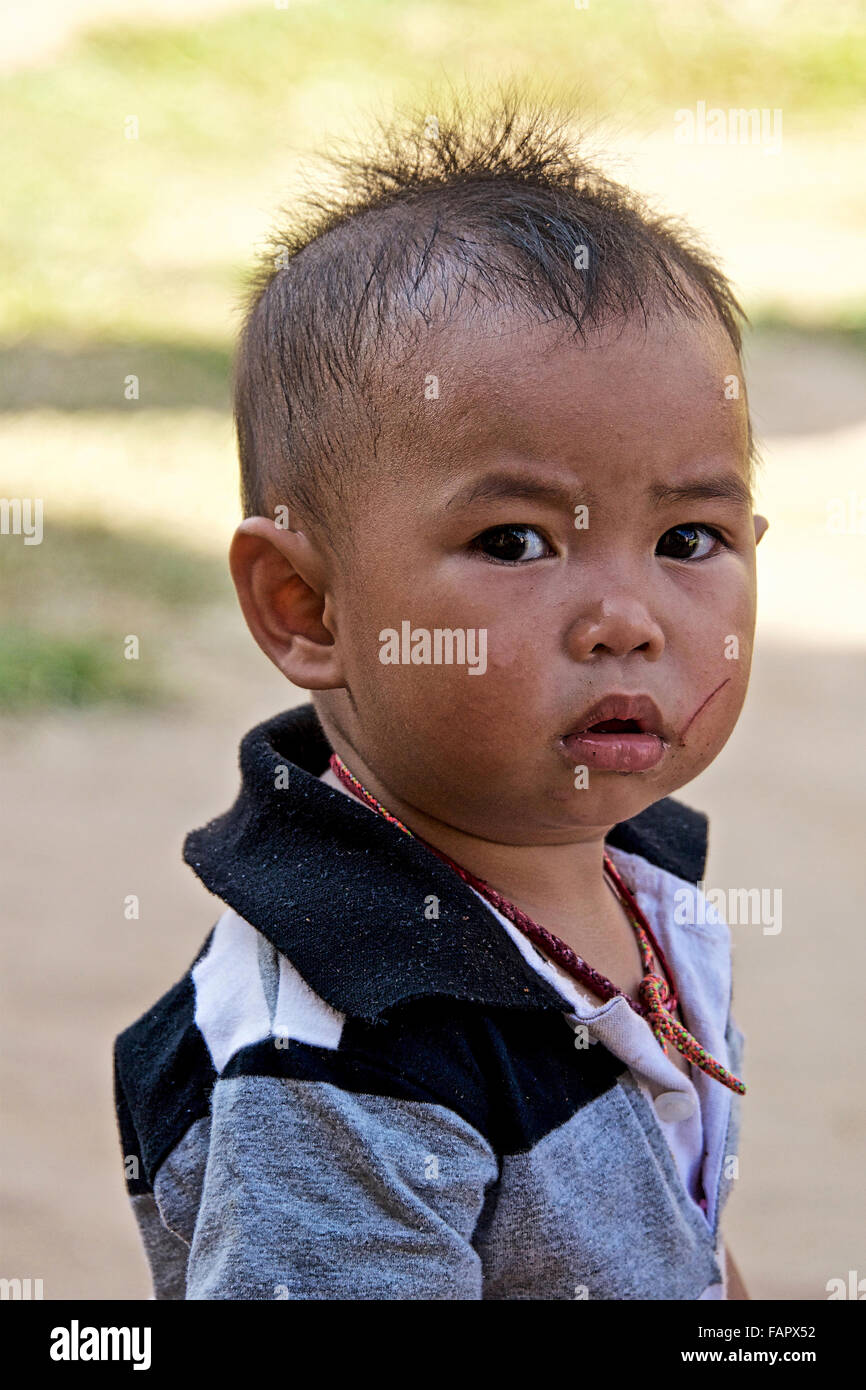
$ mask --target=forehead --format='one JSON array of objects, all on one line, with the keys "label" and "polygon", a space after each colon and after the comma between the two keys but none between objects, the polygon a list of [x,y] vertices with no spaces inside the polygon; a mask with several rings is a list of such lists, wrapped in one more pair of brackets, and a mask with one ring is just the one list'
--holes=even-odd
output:
[{"label": "forehead", "polygon": [[746,396],[737,354],[722,326],[679,316],[633,320],[589,334],[586,344],[554,324],[533,324],[503,315],[496,319],[443,326],[432,332],[418,351],[412,367],[399,374],[400,387],[391,398],[384,447],[398,450],[404,479],[407,465],[418,464],[419,483],[439,487],[497,460],[536,465],[613,488],[638,487],[652,476],[669,479],[679,470],[694,475],[695,465],[735,464],[745,477],[749,446]]}]

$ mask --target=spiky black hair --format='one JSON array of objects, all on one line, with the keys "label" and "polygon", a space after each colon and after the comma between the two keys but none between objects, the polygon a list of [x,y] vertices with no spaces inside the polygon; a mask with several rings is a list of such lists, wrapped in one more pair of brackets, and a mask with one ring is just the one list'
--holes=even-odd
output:
[{"label": "spiky black hair", "polygon": [[314,192],[274,230],[248,280],[235,372],[234,392],[244,515],[270,515],[282,503],[331,532],[349,495],[349,483],[374,462],[387,377],[433,324],[504,308],[538,321],[559,321],[578,336],[635,314],[670,313],[719,321],[739,355],[744,314],[723,274],[684,223],[652,213],[639,197],[584,160],[573,135],[573,117],[510,91],[485,104],[452,98],[448,112],[427,117],[419,107],[378,123],[374,142],[356,153],[332,152],[329,162],[340,178],[335,192]]}]

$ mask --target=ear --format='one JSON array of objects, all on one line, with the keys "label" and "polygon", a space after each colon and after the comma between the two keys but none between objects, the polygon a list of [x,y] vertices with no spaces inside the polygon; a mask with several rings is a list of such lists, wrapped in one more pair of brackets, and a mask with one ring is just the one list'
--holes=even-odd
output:
[{"label": "ear", "polygon": [[259,516],[245,519],[236,529],[229,551],[230,570],[244,617],[256,642],[275,665],[295,685],[310,690],[343,688],[345,683],[331,595],[329,565],[319,546],[306,533],[278,527],[270,518]]},{"label": "ear", "polygon": [[769,526],[769,521],[764,517],[754,513],[753,518],[755,537],[756,546],[759,543]]}]

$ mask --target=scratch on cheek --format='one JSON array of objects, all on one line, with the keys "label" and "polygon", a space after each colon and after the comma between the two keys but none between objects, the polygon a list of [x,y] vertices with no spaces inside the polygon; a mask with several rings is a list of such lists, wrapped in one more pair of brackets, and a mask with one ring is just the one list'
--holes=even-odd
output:
[{"label": "scratch on cheek", "polygon": [[691,717],[682,732],[681,738],[684,738],[691,724],[706,705],[732,678],[728,677],[713,691],[705,699]]}]

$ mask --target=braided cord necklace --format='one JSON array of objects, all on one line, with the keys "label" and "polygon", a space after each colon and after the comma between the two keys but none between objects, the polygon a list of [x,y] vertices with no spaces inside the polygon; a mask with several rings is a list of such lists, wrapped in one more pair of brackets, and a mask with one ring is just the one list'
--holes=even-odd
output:
[{"label": "braided cord necklace", "polygon": [[[413,832],[381,804],[350,771],[335,751],[328,760],[335,775],[367,805],[411,838],[416,839],[455,871],[463,881],[473,887],[539,947],[546,952],[573,978],[591,987],[594,992],[606,1001],[616,996],[623,996],[633,1011],[646,1019],[666,1056],[668,1040],[690,1063],[739,1094],[745,1094],[746,1086],[711,1056],[672,1014],[678,1005],[670,969],[645,916],[608,855],[604,853],[604,870],[637,936],[644,974],[639,990],[639,1000],[635,1000],[580,957],[564,942],[498,893],[495,889],[452,860],[449,856]],[[653,950],[664,973],[664,978],[653,971]]]}]

